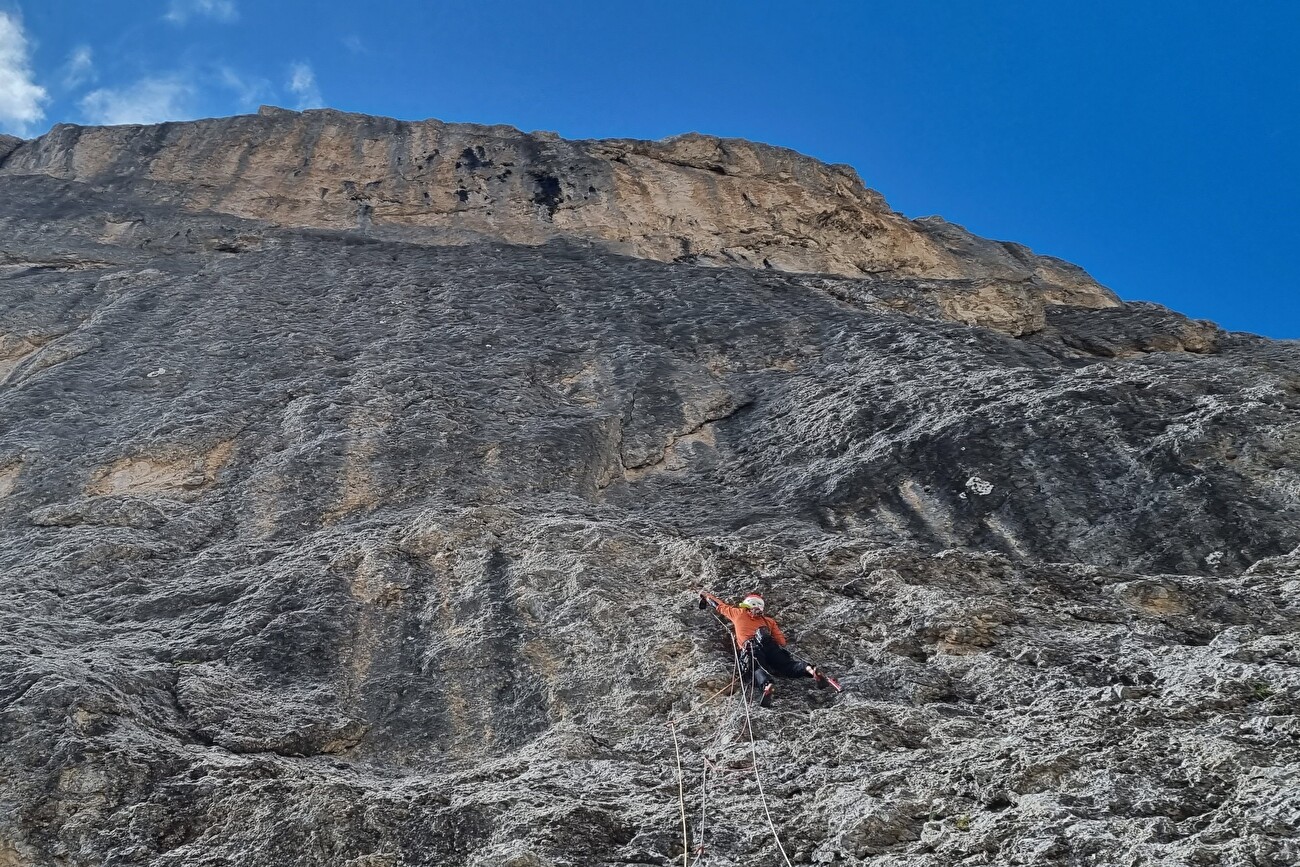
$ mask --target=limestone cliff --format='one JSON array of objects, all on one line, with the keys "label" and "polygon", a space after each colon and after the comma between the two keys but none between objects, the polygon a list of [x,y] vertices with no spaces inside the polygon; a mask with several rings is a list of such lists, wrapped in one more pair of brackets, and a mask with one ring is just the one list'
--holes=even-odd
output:
[{"label": "limestone cliff", "polygon": [[[325,112],[267,114],[154,127],[59,128],[38,140],[0,145],[0,461],[0,866],[279,865],[546,867],[683,863],[682,800],[698,867],[785,863],[853,865],[1293,865],[1300,808],[1300,474],[1300,349],[1114,298],[1074,267],[891,212],[851,174],[773,147],[694,136],[663,142],[570,142],[508,129],[394,121]],[[702,584],[730,596],[761,588],[799,651],[842,677],[841,696],[783,681],[772,709],[750,709],[728,693],[732,654],[691,591]]]},{"label": "limestone cliff", "polygon": [[985,241],[937,218],[911,221],[894,212],[846,166],[830,166],[785,149],[745,141],[692,134],[657,142],[626,140],[567,141],[548,133],[522,133],[512,127],[401,121],[324,110],[301,113],[266,108],[256,116],[142,127],[59,127],[16,150],[3,165],[4,174],[39,174],[113,189],[136,188],[190,210],[222,213],[289,226],[361,230],[372,236],[441,244],[490,239],[533,245],[558,237],[589,239],[613,251],[660,260],[842,275],[983,281],[984,301],[1019,309],[1030,299],[1040,325],[1042,301],[1097,307],[1114,306],[1117,298],[1070,263],[1035,255],[1020,245]]}]

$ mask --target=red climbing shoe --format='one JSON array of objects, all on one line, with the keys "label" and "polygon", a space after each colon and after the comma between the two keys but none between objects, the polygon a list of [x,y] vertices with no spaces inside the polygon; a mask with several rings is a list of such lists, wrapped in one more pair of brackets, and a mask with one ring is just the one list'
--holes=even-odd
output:
[{"label": "red climbing shoe", "polygon": [[836,679],[822,674],[815,666],[812,670],[812,674],[815,683],[818,689],[824,689],[829,686],[837,692],[842,691],[842,687]]},{"label": "red climbing shoe", "polygon": [[769,683],[764,686],[760,700],[759,705],[765,708],[770,707],[774,696],[774,689],[773,684]]}]

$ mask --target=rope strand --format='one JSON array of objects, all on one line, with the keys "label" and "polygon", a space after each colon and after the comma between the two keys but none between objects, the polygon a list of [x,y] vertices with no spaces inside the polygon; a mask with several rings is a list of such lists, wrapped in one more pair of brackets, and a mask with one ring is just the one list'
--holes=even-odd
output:
[{"label": "rope strand", "polygon": [[707,757],[702,756],[703,764],[701,783],[701,812],[700,821],[697,826],[697,841],[695,849],[695,857],[691,865],[699,864],[704,857],[707,828],[707,805],[709,772],[712,766]]},{"label": "rope strand", "polygon": [[[750,687],[747,691],[740,660],[739,650],[733,635],[731,643],[736,674],[731,682],[704,702],[705,706],[734,683],[739,683],[741,696],[751,753],[752,767],[766,818],[774,840],[787,867],[794,867],[781,841],[770,811],[759,771],[756,744],[749,707],[754,692],[757,660],[753,660],[750,675]],[[702,778],[701,820],[699,830],[701,835],[695,863],[702,861],[704,854],[703,830],[705,825],[708,775],[711,764],[705,755],[705,766]],[[679,797],[681,801],[684,841],[686,837],[686,821],[681,779],[680,752],[678,750],[678,765]],[[673,731],[675,748],[677,743],[675,725]],[[714,610],[714,619],[722,620]],[[688,867],[684,853],[684,867]]]},{"label": "rope strand", "polygon": [[[697,831],[697,840],[694,859],[692,865],[702,864],[706,858],[708,785],[711,774],[714,778],[722,771],[708,757],[709,753],[717,755],[726,731],[718,724],[711,744],[701,756],[703,763],[701,778],[701,819]],[[705,707],[729,688],[738,683],[738,675],[734,675],[728,684],[710,696],[701,707]]]},{"label": "rope strand", "polygon": [[[754,776],[768,823],[777,846],[787,867],[793,866],[781,842],[774,822],[772,818],[759,772],[756,745],[749,709],[750,699],[753,693],[753,680],[758,662],[751,657],[752,662],[751,673],[751,688],[748,695],[744,695],[743,676],[741,680],[742,684],[743,706],[745,714],[747,731],[749,738],[753,764]],[[733,651],[737,668],[740,664],[739,652],[733,639]]]},{"label": "rope strand", "polygon": [[675,721],[670,718],[670,726],[673,737],[677,766],[677,779],[679,790],[679,801],[681,813],[683,840],[683,867],[689,867],[688,861],[689,857],[689,840],[687,824],[680,748],[676,732]]}]

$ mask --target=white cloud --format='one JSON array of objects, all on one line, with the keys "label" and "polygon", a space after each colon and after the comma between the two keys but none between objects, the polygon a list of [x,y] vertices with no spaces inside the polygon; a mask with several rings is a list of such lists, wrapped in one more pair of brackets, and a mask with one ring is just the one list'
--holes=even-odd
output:
[{"label": "white cloud", "polygon": [[35,83],[29,63],[27,38],[20,19],[14,14],[0,11],[0,130],[8,130],[20,135],[27,135],[33,125],[44,119],[42,104],[49,98],[46,90]]},{"label": "white cloud", "polygon": [[178,78],[146,78],[124,87],[115,89],[106,88],[93,91],[81,99],[80,106],[87,121],[94,124],[151,124],[169,121],[192,119],[195,115],[192,105],[195,88]]},{"label": "white cloud", "polygon": [[348,51],[354,54],[363,54],[368,53],[368,49],[358,34],[350,34],[342,38],[342,43]]},{"label": "white cloud", "polygon": [[232,22],[238,19],[238,10],[233,0],[171,0],[168,12],[165,16],[166,20],[181,25],[191,18],[203,17],[223,22]]},{"label": "white cloud", "polygon": [[298,98],[296,108],[300,110],[323,107],[324,103],[311,66],[306,63],[294,63],[290,69],[290,77],[287,84],[288,90]]},{"label": "white cloud", "polygon": [[231,68],[223,66],[218,69],[219,82],[235,94],[239,110],[250,111],[255,109],[264,102],[271,101],[274,89],[266,79],[246,76]]},{"label": "white cloud", "polygon": [[98,79],[94,65],[92,48],[83,44],[72,51],[62,69],[62,82],[65,89],[71,90]]}]

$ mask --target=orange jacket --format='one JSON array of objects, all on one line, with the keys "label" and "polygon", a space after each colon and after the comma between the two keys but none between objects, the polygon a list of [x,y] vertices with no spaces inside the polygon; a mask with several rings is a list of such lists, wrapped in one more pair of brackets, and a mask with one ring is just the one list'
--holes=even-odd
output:
[{"label": "orange jacket", "polygon": [[786,645],[786,640],[778,625],[774,619],[765,615],[756,614],[747,609],[727,604],[717,596],[706,592],[704,596],[713,603],[714,609],[728,619],[734,628],[737,645],[742,648],[755,634],[759,628],[767,628],[777,645],[782,646]]}]

